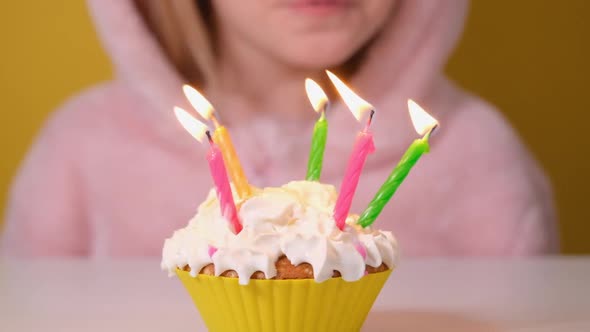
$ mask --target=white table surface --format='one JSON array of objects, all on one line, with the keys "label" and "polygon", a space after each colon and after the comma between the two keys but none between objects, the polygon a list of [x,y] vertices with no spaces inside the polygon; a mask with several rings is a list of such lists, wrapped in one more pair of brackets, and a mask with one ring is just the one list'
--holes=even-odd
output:
[{"label": "white table surface", "polygon": [[[405,260],[389,279],[367,319],[362,331],[590,331],[590,257],[519,260],[449,259]],[[159,270],[159,260],[145,260],[121,261],[45,260],[20,262],[0,260],[0,331],[203,331],[205,328],[189,297],[178,280]]]}]

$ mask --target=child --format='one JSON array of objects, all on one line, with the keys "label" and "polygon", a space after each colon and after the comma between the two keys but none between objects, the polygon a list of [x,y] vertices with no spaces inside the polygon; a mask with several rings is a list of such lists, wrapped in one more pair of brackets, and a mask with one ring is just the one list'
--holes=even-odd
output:
[{"label": "child", "polygon": [[[406,256],[457,255],[526,255],[556,252],[557,246],[552,193],[541,169],[500,114],[483,101],[460,90],[442,75],[443,66],[460,34],[466,9],[466,1],[382,0],[189,1],[89,0],[90,9],[105,46],[115,65],[115,79],[86,91],[67,102],[49,121],[23,164],[12,189],[3,244],[6,252],[27,256],[126,256],[159,255],[163,239],[188,221],[212,185],[205,159],[206,147],[202,147],[181,128],[172,112],[174,104],[190,110],[180,88],[187,81],[205,93],[230,131],[250,182],[257,186],[277,185],[304,177],[311,132],[316,117],[303,91],[304,79],[309,76],[328,88],[323,69],[331,68],[378,109],[372,126],[378,151],[368,158],[351,211],[361,212],[416,135],[409,121],[406,100],[412,97],[439,120],[442,125],[432,140],[431,152],[420,161],[377,221],[378,228],[394,230]],[[322,181],[339,186],[356,132],[362,127],[336,98],[331,98],[334,104],[327,115],[330,127]]]}]

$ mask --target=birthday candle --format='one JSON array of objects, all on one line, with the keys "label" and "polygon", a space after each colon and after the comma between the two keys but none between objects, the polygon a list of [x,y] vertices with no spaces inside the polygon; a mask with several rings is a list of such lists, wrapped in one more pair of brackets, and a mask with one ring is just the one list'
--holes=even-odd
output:
[{"label": "birthday candle", "polygon": [[404,154],[398,164],[378,191],[366,209],[358,219],[357,223],[363,227],[367,227],[373,223],[379,215],[386,204],[387,204],[403,181],[407,176],[412,168],[423,154],[429,152],[429,138],[432,132],[438,125],[437,121],[412,100],[408,100],[408,106],[412,122],[416,130],[421,135],[425,135],[421,138],[415,140]]},{"label": "birthday candle", "polygon": [[220,146],[222,155],[236,189],[238,196],[243,199],[248,198],[251,194],[251,188],[245,175],[228,131],[226,127],[221,125],[216,125],[213,135],[213,141]]},{"label": "birthday candle", "polygon": [[324,152],[327,138],[328,125],[325,114],[328,104],[328,99],[326,95],[319,85],[314,81],[310,79],[306,79],[305,84],[308,97],[315,111],[321,113],[320,117],[314,126],[307,170],[306,180],[311,181],[319,181],[322,169]]},{"label": "birthday candle", "polygon": [[369,129],[374,112],[374,107],[358,96],[343,83],[340,79],[327,70],[328,76],[337,89],[343,100],[359,122],[365,112],[370,111],[371,114],[364,130],[358,133],[340,188],[339,195],[334,210],[334,219],[338,228],[343,230],[360,177],[365,162],[368,154],[375,151],[372,134]]},{"label": "birthday candle", "polygon": [[334,211],[334,218],[338,227],[342,230],[344,229],[346,219],[349,213],[352,202],[360,177],[361,172],[363,168],[368,154],[374,152],[375,148],[374,146],[372,133],[368,131],[370,122],[369,122],[363,131],[358,133],[340,188],[339,194]]},{"label": "birthday candle", "polygon": [[185,95],[195,110],[205,119],[210,120],[214,123],[215,129],[213,135],[213,141],[220,148],[224,163],[235,187],[239,197],[243,199],[251,195],[251,188],[245,175],[241,164],[236,152],[229,133],[226,127],[221,125],[215,116],[213,107],[205,97],[200,94],[197,90],[185,84],[183,88]]},{"label": "birthday candle", "polygon": [[232,191],[228,177],[221,150],[217,147],[208,130],[207,134],[211,147],[207,155],[207,159],[209,164],[211,174],[217,190],[218,199],[220,203],[221,212],[224,218],[229,221],[234,233],[237,234],[242,230],[242,226],[238,219],[236,207],[233,198]]},{"label": "birthday candle", "polygon": [[194,137],[201,143],[205,135],[209,138],[210,148],[207,154],[207,158],[209,165],[210,171],[216,190],[220,206],[222,216],[228,221],[233,232],[237,234],[242,230],[242,226],[238,218],[237,212],[232,193],[226,169],[220,149],[214,143],[207,128],[207,126],[194,118],[184,110],[175,106],[174,111],[177,118],[183,127]]}]

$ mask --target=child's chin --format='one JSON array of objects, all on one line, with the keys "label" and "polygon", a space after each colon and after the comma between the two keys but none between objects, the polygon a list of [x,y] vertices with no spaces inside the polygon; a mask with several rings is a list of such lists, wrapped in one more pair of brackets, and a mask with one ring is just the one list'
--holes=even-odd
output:
[{"label": "child's chin", "polygon": [[291,66],[312,71],[317,71],[337,67],[347,62],[354,52],[336,53],[331,50],[324,50],[326,51],[310,52],[303,52],[299,51],[285,55],[288,59],[288,62]]}]

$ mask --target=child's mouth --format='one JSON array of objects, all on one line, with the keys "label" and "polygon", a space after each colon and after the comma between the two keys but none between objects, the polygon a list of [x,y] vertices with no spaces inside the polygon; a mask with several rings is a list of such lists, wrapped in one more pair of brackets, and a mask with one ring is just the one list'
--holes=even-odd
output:
[{"label": "child's mouth", "polygon": [[352,4],[352,0],[294,0],[289,3],[290,7],[296,10],[307,14],[320,15],[325,15],[341,10],[349,8]]}]

